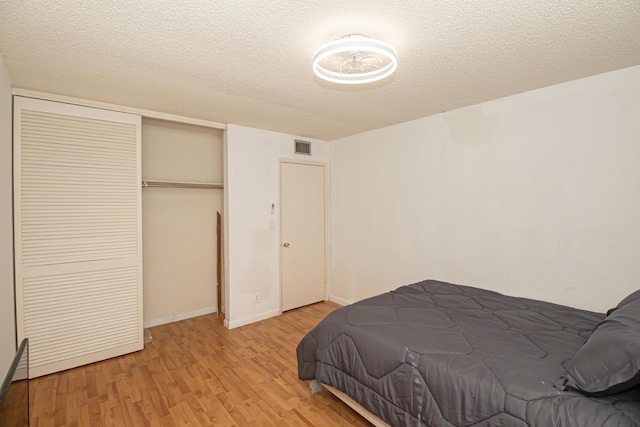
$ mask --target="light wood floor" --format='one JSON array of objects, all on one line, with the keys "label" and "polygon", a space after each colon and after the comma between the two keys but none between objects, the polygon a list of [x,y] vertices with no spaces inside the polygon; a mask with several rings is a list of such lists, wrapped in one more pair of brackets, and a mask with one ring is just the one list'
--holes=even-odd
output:
[{"label": "light wood floor", "polygon": [[328,426],[369,425],[366,421],[326,390],[311,398],[308,382],[298,380],[295,348],[305,333],[338,306],[327,301],[287,312],[280,316],[230,331],[224,328],[216,315],[208,315],[151,328],[153,341],[139,352],[32,380],[30,384],[32,426]]}]

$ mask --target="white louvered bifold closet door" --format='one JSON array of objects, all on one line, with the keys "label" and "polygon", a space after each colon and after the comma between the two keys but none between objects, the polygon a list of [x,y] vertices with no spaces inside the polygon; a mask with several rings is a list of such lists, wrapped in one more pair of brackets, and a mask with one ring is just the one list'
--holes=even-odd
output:
[{"label": "white louvered bifold closet door", "polygon": [[141,198],[140,152],[141,118],[134,115],[35,99],[14,97],[14,212],[16,276],[16,301],[18,341],[29,337],[30,377],[35,377],[143,349],[142,302]]}]

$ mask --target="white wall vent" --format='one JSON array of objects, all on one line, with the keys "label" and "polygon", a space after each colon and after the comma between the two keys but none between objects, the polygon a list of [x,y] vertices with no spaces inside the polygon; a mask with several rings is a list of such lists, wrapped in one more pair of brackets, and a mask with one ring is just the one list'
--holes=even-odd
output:
[{"label": "white wall vent", "polygon": [[300,140],[295,140],[295,154],[298,154],[311,155],[311,142],[304,141]]}]

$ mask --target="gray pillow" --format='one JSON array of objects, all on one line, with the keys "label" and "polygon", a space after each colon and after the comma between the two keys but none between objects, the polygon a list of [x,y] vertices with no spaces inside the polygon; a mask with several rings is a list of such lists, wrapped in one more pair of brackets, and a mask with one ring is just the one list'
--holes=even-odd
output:
[{"label": "gray pillow", "polygon": [[590,395],[607,396],[627,390],[640,384],[640,298],[620,306],[596,326],[592,334],[585,343],[578,351],[567,367],[567,371],[562,379],[562,389],[573,389]]},{"label": "gray pillow", "polygon": [[633,301],[640,299],[640,290],[637,290],[626,297],[615,307],[607,311],[607,315],[609,315],[616,310],[625,305]]}]

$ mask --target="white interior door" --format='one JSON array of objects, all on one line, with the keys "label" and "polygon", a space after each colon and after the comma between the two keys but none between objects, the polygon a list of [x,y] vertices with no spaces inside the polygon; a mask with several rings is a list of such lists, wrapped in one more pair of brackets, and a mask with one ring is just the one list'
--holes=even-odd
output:
[{"label": "white interior door", "polygon": [[281,162],[281,285],[282,311],[288,310],[324,300],[326,296],[325,229],[325,165],[304,164]]},{"label": "white interior door", "polygon": [[16,97],[14,103],[14,206],[17,339],[29,338],[30,377],[35,377],[143,349],[142,307],[142,270],[140,212],[140,116],[33,99]]}]

